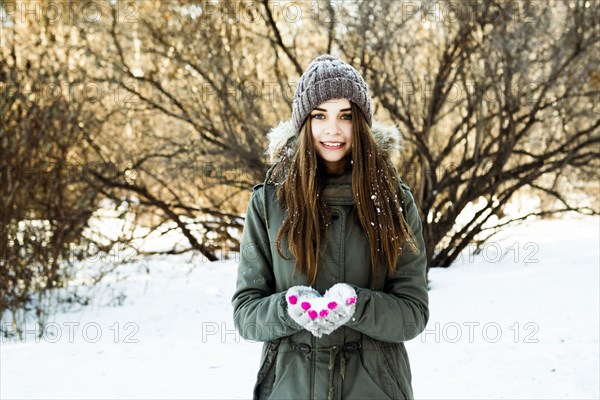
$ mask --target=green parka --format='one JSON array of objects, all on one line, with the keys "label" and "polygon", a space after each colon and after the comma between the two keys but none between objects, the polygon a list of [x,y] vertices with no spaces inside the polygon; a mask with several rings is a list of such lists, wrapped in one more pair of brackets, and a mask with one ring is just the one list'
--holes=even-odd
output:
[{"label": "green parka", "polygon": [[[425,329],[429,316],[426,276],[426,260],[421,221],[410,188],[401,182],[401,198],[406,219],[417,240],[419,252],[404,251],[398,260],[397,271],[390,275],[382,262],[378,267],[385,279],[374,282],[371,275],[369,242],[352,212],[351,174],[329,178],[323,192],[332,216],[332,223],[327,229],[327,245],[324,258],[320,262],[315,288],[322,294],[336,283],[345,282],[357,290],[356,311],[351,321],[330,334],[317,339],[288,316],[285,294],[288,288],[297,285],[309,285],[306,276],[299,273],[293,274],[294,262],[281,257],[276,250],[275,239],[286,212],[278,203],[274,186],[268,179],[271,168],[264,183],[255,186],[249,202],[241,242],[237,287],[232,299],[235,326],[244,339],[264,342],[253,399],[413,399],[409,359],[403,342],[414,338]],[[276,161],[283,151],[291,151],[289,139],[294,135],[293,126],[288,121],[281,123],[269,133],[271,161]],[[389,156],[398,146],[399,133],[396,127],[374,122],[372,130],[380,151]]]}]

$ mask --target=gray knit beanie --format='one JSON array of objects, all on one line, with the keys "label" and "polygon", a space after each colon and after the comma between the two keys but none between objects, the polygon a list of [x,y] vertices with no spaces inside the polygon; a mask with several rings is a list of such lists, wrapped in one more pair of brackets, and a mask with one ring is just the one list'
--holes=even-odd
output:
[{"label": "gray knit beanie", "polygon": [[355,68],[341,60],[329,54],[325,54],[317,57],[310,63],[298,82],[293,103],[292,117],[296,135],[298,135],[303,123],[313,109],[323,102],[333,99],[346,98],[356,104],[362,111],[369,126],[372,127],[372,103],[368,88],[363,78]]}]

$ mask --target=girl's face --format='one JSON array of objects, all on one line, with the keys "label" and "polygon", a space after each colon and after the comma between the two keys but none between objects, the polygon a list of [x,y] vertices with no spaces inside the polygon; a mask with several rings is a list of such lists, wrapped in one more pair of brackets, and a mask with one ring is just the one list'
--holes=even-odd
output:
[{"label": "girl's face", "polygon": [[346,156],[351,151],[352,127],[352,118],[350,105],[350,101],[346,98],[342,99],[335,99],[322,103],[311,111],[310,115],[310,119],[313,141],[313,145],[316,150],[317,154],[323,161],[329,173],[335,173],[343,170]]}]

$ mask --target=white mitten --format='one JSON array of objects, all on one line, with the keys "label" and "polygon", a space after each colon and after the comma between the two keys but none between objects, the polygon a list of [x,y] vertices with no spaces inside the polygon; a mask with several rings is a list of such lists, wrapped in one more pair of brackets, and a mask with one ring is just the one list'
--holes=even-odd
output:
[{"label": "white mitten", "polygon": [[288,312],[291,318],[315,336],[320,337],[324,334],[329,334],[349,321],[355,311],[355,305],[357,297],[355,290],[349,285],[342,283],[338,283],[333,286],[322,296],[313,288],[305,286],[296,286],[289,288],[286,294]]}]

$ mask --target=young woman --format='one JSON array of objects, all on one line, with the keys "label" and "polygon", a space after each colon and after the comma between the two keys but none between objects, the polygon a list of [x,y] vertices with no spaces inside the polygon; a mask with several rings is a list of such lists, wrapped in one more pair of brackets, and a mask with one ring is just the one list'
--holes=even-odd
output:
[{"label": "young woman", "polygon": [[390,154],[397,149],[399,133],[395,127],[373,121],[371,99],[365,82],[356,69],[333,56],[323,55],[313,60],[302,75],[296,90],[291,121],[283,122],[269,133],[269,152],[274,165],[269,169],[264,183],[255,186],[248,207],[241,242],[241,253],[236,290],[232,300],[236,328],[245,339],[265,342],[253,395],[255,399],[413,399],[409,361],[403,342],[412,339],[424,330],[429,317],[425,249],[420,218],[410,190],[398,177],[390,161]]}]

